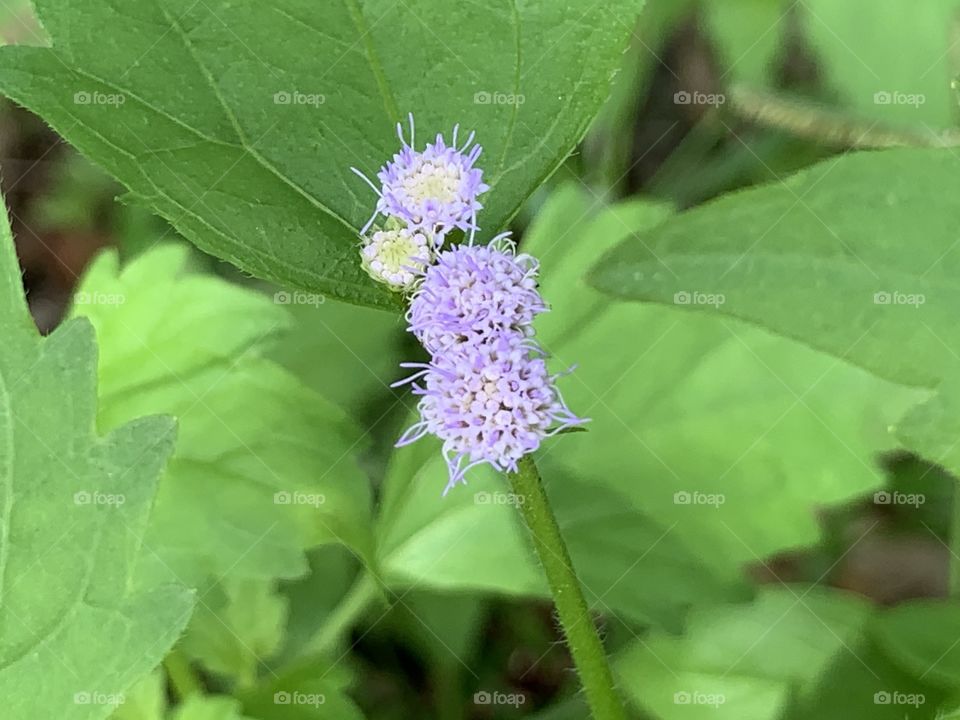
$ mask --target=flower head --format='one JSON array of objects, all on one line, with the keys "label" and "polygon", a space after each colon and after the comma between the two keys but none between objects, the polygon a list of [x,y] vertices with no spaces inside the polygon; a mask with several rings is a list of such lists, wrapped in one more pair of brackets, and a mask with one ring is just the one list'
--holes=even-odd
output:
[{"label": "flower head", "polygon": [[397,228],[376,231],[370,238],[365,239],[361,251],[363,269],[375,280],[384,283],[396,290],[408,290],[431,262],[433,243],[425,233],[407,228]]},{"label": "flower head", "polygon": [[436,263],[426,269],[423,280],[412,299],[407,316],[409,328],[429,352],[436,353],[461,342],[473,342],[509,331],[526,338],[534,334],[531,324],[535,316],[548,310],[537,289],[538,264],[535,259],[525,254],[517,255],[507,233],[495,239],[489,246],[461,245],[438,254]]},{"label": "flower head", "polygon": [[400,384],[413,381],[414,393],[421,396],[419,407],[421,419],[407,431],[396,445],[401,446],[414,442],[430,432],[443,440],[443,451],[449,470],[449,482],[445,492],[463,480],[465,473],[474,466],[486,463],[501,471],[516,471],[518,459],[538,448],[543,439],[566,428],[586,422],[568,410],[554,383],[558,377],[549,375],[542,353],[533,341],[513,333],[488,338],[478,343],[463,343],[435,356],[429,364],[405,364],[421,370]]},{"label": "flower head", "polygon": [[[427,231],[441,244],[446,234],[457,228],[472,235],[477,231],[476,219],[478,211],[483,208],[477,198],[489,188],[482,180],[483,172],[474,166],[483,149],[474,143],[474,133],[470,134],[465,143],[458,145],[459,125],[453,129],[452,144],[448,146],[442,135],[438,134],[434,143],[428,144],[422,152],[414,149],[415,138],[413,116],[410,114],[410,142],[408,143],[399,124],[397,129],[403,148],[377,173],[381,188],[366,180],[379,195],[376,212],[370,220],[364,232],[372,225],[378,214],[399,219],[410,227]],[[355,169],[362,178],[368,179]]]}]

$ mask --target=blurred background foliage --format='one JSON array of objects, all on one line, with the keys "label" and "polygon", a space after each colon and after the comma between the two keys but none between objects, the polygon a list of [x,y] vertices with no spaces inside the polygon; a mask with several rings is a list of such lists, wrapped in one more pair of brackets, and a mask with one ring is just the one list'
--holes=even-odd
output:
[{"label": "blurred background foliage", "polygon": [[[622,683],[637,712],[664,718],[902,718],[904,708],[872,702],[873,694],[894,688],[926,697],[911,719],[946,711],[960,692],[960,606],[928,600],[945,597],[954,478],[887,441],[885,426],[919,395],[754,329],[659,308],[611,303],[579,281],[583,271],[632,229],[734,190],[779,179],[823,157],[869,147],[957,145],[960,14],[955,0],[711,0],[648,0],[606,107],[579,149],[514,220],[522,246],[543,260],[544,293],[554,308],[539,330],[558,365],[581,365],[565,385],[570,406],[595,418],[589,433],[546,448],[542,460],[550,491]],[[227,433],[201,415],[181,428],[180,444],[158,502],[162,522],[196,529],[162,565],[196,581],[206,599],[164,670],[145,680],[117,718],[164,718],[167,704],[185,695],[182,668],[209,692],[238,698],[192,699],[177,706],[177,719],[256,715],[275,669],[304,674],[333,699],[321,712],[287,717],[486,719],[520,717],[583,719],[585,712],[536,567],[511,508],[477,503],[476,493],[497,492],[499,479],[478,472],[469,487],[440,502],[442,464],[433,445],[392,456],[392,442],[413,410],[409,394],[389,387],[417,351],[396,315],[329,301],[280,307],[273,299],[277,291],[183,245],[164,221],[116,200],[121,188],[26,111],[0,105],[0,167],[32,313],[45,332],[73,311],[92,317],[101,342],[102,429],[147,412],[182,412],[193,400],[164,374],[188,377],[216,413],[252,421]],[[320,475],[348,452],[360,461],[325,492],[345,495],[324,522],[286,516],[267,556],[246,558],[240,570],[227,550],[234,533],[274,532],[255,493],[274,493],[270,482],[246,496],[224,491],[225,483],[260,473],[260,454],[290,476]],[[43,44],[28,4],[9,0],[0,11],[0,42]],[[84,273],[90,291],[113,287],[129,299],[118,312],[70,305]],[[359,610],[345,637],[316,638],[354,600]],[[721,508],[678,505],[676,492],[723,493]],[[884,489],[926,497],[917,507],[876,503],[873,492]],[[520,706],[477,704],[474,692],[521,693]],[[676,692],[723,694],[718,708],[677,703]],[[149,339],[147,353],[123,346],[130,327]],[[377,583],[358,581],[364,566],[376,569]],[[287,453],[282,443],[314,447]]]}]

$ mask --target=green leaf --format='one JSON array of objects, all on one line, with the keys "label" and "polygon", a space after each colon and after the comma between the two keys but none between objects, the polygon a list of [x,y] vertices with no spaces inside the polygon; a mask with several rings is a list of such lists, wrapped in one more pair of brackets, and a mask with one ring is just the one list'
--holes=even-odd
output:
[{"label": "green leaf", "polygon": [[27,310],[9,226],[0,219],[0,301],[4,347],[0,357],[0,690],[6,716],[16,720],[55,716],[67,720],[98,720],[107,716],[129,688],[157,664],[185,625],[194,600],[180,584],[136,583],[134,573],[160,474],[172,450],[175,434],[172,419],[161,417],[144,418],[116,428],[103,438],[94,433],[96,409],[96,348],[90,323],[81,320],[68,322],[44,339],[40,337]]},{"label": "green leaf", "polygon": [[169,720],[251,720],[245,715],[241,714],[240,703],[233,698],[210,696],[192,696],[182,705],[169,715]]},{"label": "green leaf", "polygon": [[716,0],[703,6],[704,18],[719,52],[724,70],[721,80],[734,79],[755,85],[767,85],[775,80],[775,63],[789,15],[789,9],[782,0]]},{"label": "green leaf", "polygon": [[942,693],[899,670],[867,635],[872,609],[861,599],[824,588],[785,587],[764,590],[753,604],[714,607],[694,612],[682,637],[655,632],[622,653],[616,665],[622,686],[636,703],[664,720],[682,720],[698,718],[769,720],[801,720],[853,718],[861,720],[933,717]]},{"label": "green leaf", "polygon": [[350,589],[357,576],[357,558],[343,546],[327,545],[312,550],[308,555],[310,572],[297,580],[283,582],[280,591],[288,608],[286,628],[284,632],[285,642],[275,664],[283,665],[301,656],[310,640],[315,637],[328,618],[337,608]]},{"label": "green leaf", "polygon": [[[683,214],[636,239],[630,237],[601,261],[590,277],[596,287],[618,298],[656,302],[686,309],[732,315],[796,339],[899,383],[930,387],[936,385],[956,362],[960,338],[953,312],[960,298],[960,252],[955,229],[960,222],[960,209],[952,199],[960,189],[960,159],[950,151],[905,149],[851,154],[822,162],[781,182],[729,195]],[[723,303],[706,304],[710,296],[722,296]]]},{"label": "green leaf", "polygon": [[806,0],[797,8],[804,32],[822,63],[826,82],[840,92],[845,103],[878,120],[944,127],[954,124],[956,116],[956,102],[951,88],[952,52],[957,39],[955,21],[957,6],[956,0],[929,0],[921,4],[905,0],[877,0],[873,2],[836,2],[832,0]]},{"label": "green leaf", "polygon": [[763,591],[755,602],[749,605],[718,606],[694,612],[682,637],[657,632],[636,643],[617,660],[616,669],[623,687],[635,703],[665,720],[714,717],[719,719],[748,718],[755,720],[774,720],[781,717],[795,688],[808,692],[838,652],[854,641],[868,613],[867,605],[853,598],[814,589],[785,589]]},{"label": "green leaf", "polygon": [[[460,487],[441,498],[447,471],[437,443],[422,440],[419,446],[398,451],[387,473],[387,491],[379,525],[378,564],[385,580],[395,588],[427,587],[445,590],[467,589],[526,596],[550,595],[505,480],[489,470],[473,470],[467,487]],[[709,572],[667,528],[631,507],[624,496],[560,474],[546,477],[550,499],[590,604],[601,612],[615,612],[642,624],[651,621],[670,626],[678,626],[682,608],[704,597],[732,597],[732,589],[709,578]]]},{"label": "green leaf", "polygon": [[332,677],[336,670],[336,662],[333,667],[323,670],[317,670],[311,677],[298,679],[276,678],[254,691],[242,694],[244,712],[256,718],[268,718],[272,720],[364,720],[361,711]]},{"label": "green leaf", "polygon": [[203,601],[196,610],[182,644],[184,653],[199,661],[211,672],[237,679],[241,684],[253,682],[261,670],[261,662],[276,655],[283,639],[287,612],[286,600],[277,593],[272,583],[260,579],[232,578],[205,589],[201,596]]},{"label": "green leaf", "polygon": [[910,602],[885,610],[877,615],[871,626],[873,635],[886,652],[908,672],[927,681],[948,689],[957,689],[960,684],[960,645],[956,642],[960,634],[960,605],[952,602],[928,600]]},{"label": "green leaf", "polygon": [[944,699],[944,692],[924,679],[907,673],[888,656],[872,637],[865,633],[857,642],[846,641],[846,647],[839,651],[829,666],[822,672],[816,685],[800,698],[785,720],[906,720],[946,720],[939,710]]},{"label": "green leaf", "polygon": [[324,542],[344,542],[363,554],[370,544],[370,486],[356,463],[355,453],[361,441],[359,431],[336,409],[277,366],[259,356],[272,336],[289,324],[285,309],[265,296],[186,269],[187,253],[182,247],[163,247],[147,253],[119,272],[115,253],[101,256],[78,289],[75,310],[89,315],[104,346],[100,361],[103,404],[98,423],[106,429],[145,410],[170,412],[179,418],[181,430],[177,451],[163,480],[147,537],[143,573],[179,577],[200,588],[210,576],[265,579],[295,577],[306,571],[305,549]]},{"label": "green leaf", "polygon": [[383,0],[328,2],[289,0],[268,4],[174,0],[130,0],[121,7],[103,3],[81,9],[66,0],[37,0],[37,12],[53,39],[53,48],[0,48],[0,90],[45,118],[61,134],[123,182],[136,199],[167,219],[193,243],[257,276],[357,303],[399,309],[399,301],[364,275],[358,260],[355,236],[375,207],[375,194],[348,170],[355,165],[370,176],[399,148],[394,125],[411,111],[417,116],[419,141],[460,124],[475,131],[485,150],[482,164],[493,188],[485,199],[484,237],[503,227],[529,194],[559,166],[583,135],[606,95],[642,0],[614,0],[585,8],[568,0],[528,3],[453,4],[440,0],[415,0],[401,5]]},{"label": "green leaf", "polygon": [[[894,429],[907,446],[923,457],[948,469],[956,476],[960,473],[960,447],[957,440],[960,435],[960,378],[952,374],[939,386],[936,395],[919,404],[904,415]],[[952,500],[948,505],[952,507]]]},{"label": "green leaf", "polygon": [[[587,485],[607,487],[670,529],[670,537],[692,551],[721,581],[739,577],[742,567],[783,549],[816,543],[820,534],[814,508],[844,501],[878,487],[884,479],[874,463],[875,454],[890,445],[886,427],[916,396],[800,346],[738,324],[689,315],[662,308],[612,302],[586,285],[580,276],[626,232],[634,231],[627,244],[642,245],[642,233],[666,217],[663,209],[636,201],[593,215],[589,200],[576,188],[559,192],[529,235],[524,249],[542,258],[542,291],[553,310],[541,320],[539,337],[559,368],[578,365],[570,377],[560,381],[566,400],[575,411],[593,418],[588,434],[558,438],[540,461],[545,478],[561,472],[575,476]],[[632,353],[623,353],[624,338],[630,338]]]},{"label": "green leaf", "polygon": [[135,684],[132,689],[125,694],[124,701],[110,716],[110,720],[164,720],[167,706],[165,680],[164,674],[159,671],[155,671]]},{"label": "green leaf", "polygon": [[[627,240],[603,259],[591,275],[593,285],[617,297],[675,305],[681,300],[684,309],[731,315],[760,325],[907,386],[941,387],[942,393],[907,415],[900,428],[890,426],[908,446],[956,471],[960,468],[951,428],[958,404],[955,384],[960,344],[954,309],[960,299],[960,251],[955,232],[960,213],[953,200],[960,176],[960,158],[948,151],[894,150],[853,154],[821,163],[781,183],[730,195],[686,213],[634,241]],[[711,305],[698,301],[712,297],[724,300]]]},{"label": "green leaf", "polygon": [[354,417],[359,417],[371,401],[395,393],[388,386],[400,376],[399,363],[405,360],[401,349],[406,325],[399,315],[332,301],[316,305],[302,304],[289,306],[295,322],[294,330],[281,339],[269,355],[324,397],[338,404]]}]

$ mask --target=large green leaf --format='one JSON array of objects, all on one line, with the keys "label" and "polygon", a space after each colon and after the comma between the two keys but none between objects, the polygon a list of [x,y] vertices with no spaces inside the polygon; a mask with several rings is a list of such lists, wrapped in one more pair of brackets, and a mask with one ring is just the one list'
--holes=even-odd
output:
[{"label": "large green leaf", "polygon": [[115,253],[103,255],[88,272],[77,291],[75,310],[91,317],[103,346],[100,363],[102,405],[98,424],[106,429],[145,411],[167,411],[180,418],[180,443],[162,481],[146,535],[140,573],[145,576],[178,578],[201,591],[200,607],[189,625],[184,650],[213,672],[242,683],[251,683],[282,642],[285,603],[273,593],[276,579],[301,576],[307,569],[305,550],[320,543],[342,542],[363,556],[370,548],[370,488],[355,459],[362,444],[359,431],[334,407],[261,355],[271,339],[289,324],[286,308],[264,295],[189,270],[187,248],[167,246],[147,252],[119,271]]},{"label": "large green leaf", "polygon": [[[942,388],[943,392],[906,416],[898,435],[911,447],[955,470],[960,467],[950,426],[942,424],[957,415],[955,382],[960,346],[954,309],[959,299],[960,244],[956,243],[960,212],[953,199],[960,185],[960,158],[950,151],[893,150],[849,155],[824,162],[780,183],[730,195],[684,214],[639,237],[628,239],[605,258],[591,274],[594,285],[617,297],[682,306],[686,309],[727,314],[753,322],[866,368],[879,375],[907,385]],[[713,305],[695,301],[711,296],[725,300]]]},{"label": "large green leaf", "polygon": [[150,417],[117,427],[103,438],[94,433],[96,411],[96,349],[92,328],[83,319],[67,323],[43,340],[36,331],[26,307],[18,267],[5,217],[0,220],[0,301],[4,347],[0,357],[0,689],[6,718],[22,720],[53,716],[67,720],[91,720],[106,717],[131,685],[155,666],[186,624],[193,602],[189,591],[177,584],[136,583],[134,576],[159,476],[174,444],[174,424],[170,418]]},{"label": "large green leaf", "polygon": [[395,308],[398,302],[364,275],[357,258],[356,235],[375,205],[375,195],[348,170],[355,165],[370,175],[398,149],[394,124],[414,112],[420,140],[460,123],[476,131],[485,151],[482,162],[492,187],[482,221],[487,235],[502,227],[529,194],[557,168],[581,137],[605,97],[642,0],[615,0],[584,7],[568,0],[450,4],[444,0],[345,0],[334,2],[291,0],[270,3],[196,2],[189,0],[134,0],[77,5],[66,0],[37,0],[37,12],[53,39],[53,48],[0,48],[0,91],[37,112],[70,141],[127,185],[136,199],[165,217],[194,243],[256,275],[353,302]]},{"label": "large green leaf", "polygon": [[322,542],[343,541],[364,554],[369,544],[369,484],[355,461],[361,435],[342,413],[271,362],[259,357],[270,339],[289,324],[285,309],[268,297],[186,269],[186,248],[170,246],[152,250],[119,272],[115,253],[103,255],[85,276],[77,293],[75,311],[89,316],[103,345],[100,361],[102,406],[98,424],[107,429],[147,409],[169,412],[180,419],[180,443],[161,486],[147,539],[149,572],[178,575],[198,587],[209,577],[292,578],[306,571],[304,549]]},{"label": "large green leaf", "polygon": [[[894,150],[851,154],[825,161],[782,182],[728,195],[683,214],[638,238],[630,237],[602,261],[592,274],[592,284],[616,297],[656,302],[691,310],[717,311],[748,320],[857,364],[896,382],[931,387],[944,378],[945,368],[955,364],[960,342],[953,311],[960,299],[960,247],[957,243],[960,209],[953,200],[960,188],[960,158],[948,150]],[[714,305],[701,302],[708,295],[723,295],[724,302]]]}]

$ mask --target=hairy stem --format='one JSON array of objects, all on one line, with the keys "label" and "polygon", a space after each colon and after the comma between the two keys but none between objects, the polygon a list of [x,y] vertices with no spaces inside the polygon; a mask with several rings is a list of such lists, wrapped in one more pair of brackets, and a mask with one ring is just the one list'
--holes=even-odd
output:
[{"label": "hairy stem", "polygon": [[593,621],[558,525],[545,494],[537,467],[531,456],[526,456],[520,461],[518,473],[507,473],[514,492],[521,500],[517,505],[530,532],[536,552],[545,571],[566,641],[580,677],[594,720],[625,720],[626,714],[616,688],[604,649]]}]

